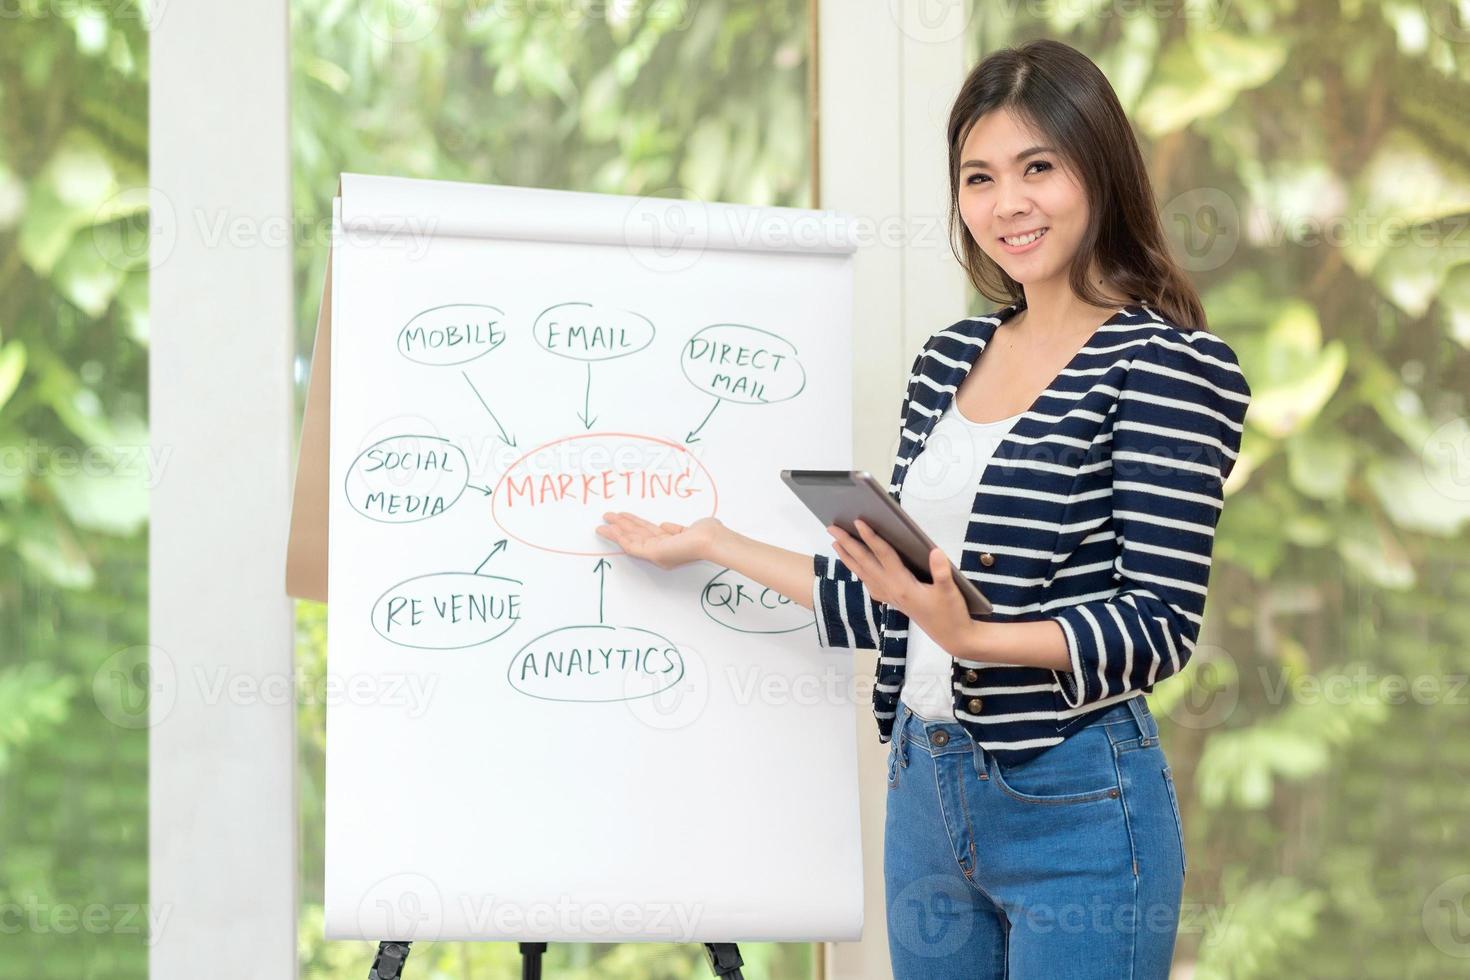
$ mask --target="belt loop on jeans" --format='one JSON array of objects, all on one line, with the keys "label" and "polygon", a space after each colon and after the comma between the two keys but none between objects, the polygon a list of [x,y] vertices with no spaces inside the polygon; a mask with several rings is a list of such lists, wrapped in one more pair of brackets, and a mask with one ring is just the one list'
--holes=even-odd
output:
[{"label": "belt loop on jeans", "polygon": [[987,781],[989,777],[988,768],[988,758],[987,753],[978,740],[972,738],[972,761],[978,779]]},{"label": "belt loop on jeans", "polygon": [[989,776],[988,769],[988,758],[985,749],[976,741],[973,746],[972,761],[978,779],[983,780],[988,780]]},{"label": "belt loop on jeans", "polygon": [[1156,722],[1147,708],[1144,696],[1140,694],[1127,699],[1127,703],[1138,727],[1141,736],[1140,745],[1145,746],[1151,745],[1158,740],[1158,732]]}]

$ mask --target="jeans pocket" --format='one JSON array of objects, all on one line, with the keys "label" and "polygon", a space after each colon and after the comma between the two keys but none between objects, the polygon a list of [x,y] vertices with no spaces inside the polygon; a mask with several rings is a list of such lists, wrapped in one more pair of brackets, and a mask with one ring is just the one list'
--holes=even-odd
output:
[{"label": "jeans pocket", "polygon": [[888,768],[887,783],[889,789],[894,789],[898,786],[899,770],[898,754],[902,735],[896,730],[890,740],[890,748],[887,763]]},{"label": "jeans pocket", "polygon": [[1187,865],[1182,828],[1182,822],[1175,785],[1172,776],[1171,768],[1166,764],[1162,771],[1172,810],[1178,843],[1182,874],[1187,878]]},{"label": "jeans pocket", "polygon": [[1121,787],[1110,739],[1100,725],[1080,729],[1036,756],[1021,763],[1001,762],[994,754],[990,755],[990,778],[1007,796],[1022,802],[1042,804],[1060,804],[1081,803],[1120,796]]}]

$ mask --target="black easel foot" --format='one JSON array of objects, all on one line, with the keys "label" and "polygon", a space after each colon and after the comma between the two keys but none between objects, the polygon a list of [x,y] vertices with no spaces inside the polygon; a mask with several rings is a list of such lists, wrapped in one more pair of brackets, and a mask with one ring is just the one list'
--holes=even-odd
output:
[{"label": "black easel foot", "polygon": [[705,948],[712,971],[721,980],[743,980],[740,968],[744,964],[736,943],[705,943]]},{"label": "black easel foot", "polygon": [[411,942],[381,941],[377,953],[371,968],[368,980],[400,980],[405,962],[409,955]]},{"label": "black easel foot", "polygon": [[541,956],[546,952],[548,944],[544,942],[520,942],[519,947],[522,957],[522,980],[541,980]]},{"label": "black easel foot", "polygon": [[[409,955],[411,942],[381,941],[367,980],[402,980],[404,965]],[[712,971],[719,980],[743,980],[740,968],[744,964],[736,943],[706,943],[705,948]],[[522,980],[541,980],[541,958],[547,949],[547,943],[523,942],[518,945],[523,958]]]}]

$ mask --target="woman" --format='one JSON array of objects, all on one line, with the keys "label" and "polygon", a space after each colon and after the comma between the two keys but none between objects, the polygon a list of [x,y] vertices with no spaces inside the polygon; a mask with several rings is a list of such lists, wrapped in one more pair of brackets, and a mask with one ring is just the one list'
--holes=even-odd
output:
[{"label": "woman", "polygon": [[[597,531],[629,553],[669,569],[699,558],[730,567],[814,609],[821,646],[879,648],[874,705],[881,740],[890,744],[884,862],[891,960],[898,978],[1165,978],[1170,970],[1186,862],[1172,776],[1144,695],[1188,662],[1198,635],[1225,481],[1237,455],[1250,392],[1231,347],[1207,330],[1199,297],[1169,256],[1139,149],[1111,86],[1093,63],[1067,45],[1042,39],[989,56],[966,79],[948,119],[952,230],[960,260],[980,293],[1010,301],[992,315],[961,320],[932,335],[913,363],[900,417],[903,422],[890,490],[935,540],[928,583],[921,580],[861,521],[858,538],[830,525],[836,556],[802,554],[744,537],[710,517],[684,527],[611,511]],[[993,615],[974,621],[946,571],[951,560],[993,600]]]}]

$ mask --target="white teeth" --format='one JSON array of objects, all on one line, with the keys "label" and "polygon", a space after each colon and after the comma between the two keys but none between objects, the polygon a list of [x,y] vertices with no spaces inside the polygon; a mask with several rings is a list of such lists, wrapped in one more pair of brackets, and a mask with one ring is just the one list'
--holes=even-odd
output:
[{"label": "white teeth", "polygon": [[1022,246],[1029,244],[1045,234],[1048,229],[1041,229],[1041,230],[1022,236],[1014,238],[1002,238],[1006,243],[1015,246]]}]

